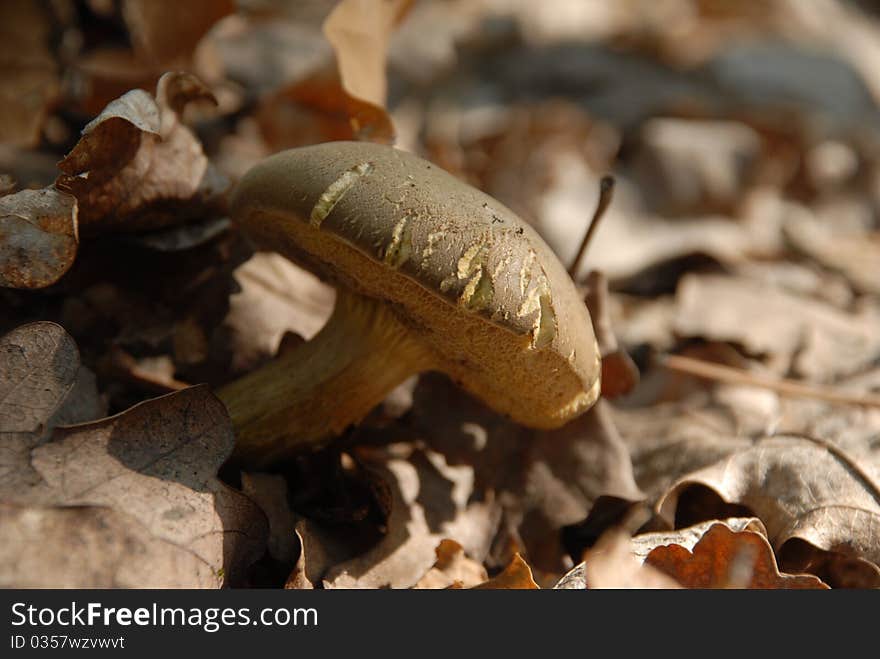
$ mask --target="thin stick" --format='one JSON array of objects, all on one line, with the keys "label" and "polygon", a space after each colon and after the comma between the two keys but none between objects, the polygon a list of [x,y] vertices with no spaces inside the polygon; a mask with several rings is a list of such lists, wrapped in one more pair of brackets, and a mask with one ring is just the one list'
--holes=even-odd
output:
[{"label": "thin stick", "polygon": [[759,375],[740,369],[678,355],[668,355],[658,359],[661,364],[671,370],[711,380],[734,384],[749,385],[769,389],[785,396],[817,399],[833,403],[880,407],[880,396],[869,394],[845,394],[828,387],[813,385],[787,379],[780,379]]},{"label": "thin stick", "polygon": [[598,226],[601,219],[612,202],[615,183],[615,179],[609,175],[604,175],[600,181],[600,192],[599,197],[595,211],[575,257],[568,268],[568,273],[570,277],[574,278],[581,261]]}]

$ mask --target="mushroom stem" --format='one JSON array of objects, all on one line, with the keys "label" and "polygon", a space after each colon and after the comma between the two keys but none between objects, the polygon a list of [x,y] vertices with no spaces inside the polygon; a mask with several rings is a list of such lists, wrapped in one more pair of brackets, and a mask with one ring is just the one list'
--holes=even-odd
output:
[{"label": "mushroom stem", "polygon": [[344,290],[339,290],[333,314],[319,333],[310,340],[286,352],[268,364],[220,389],[218,395],[227,408],[237,435],[236,446],[231,459],[234,463],[253,468],[262,467],[340,434],[350,425],[359,421],[395,387],[408,377],[431,367],[430,354],[386,305]]}]

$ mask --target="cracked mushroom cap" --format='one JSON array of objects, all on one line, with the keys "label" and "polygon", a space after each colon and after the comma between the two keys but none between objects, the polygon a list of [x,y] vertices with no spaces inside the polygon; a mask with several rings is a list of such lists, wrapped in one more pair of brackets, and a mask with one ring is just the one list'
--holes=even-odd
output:
[{"label": "cracked mushroom cap", "polygon": [[555,428],[589,408],[599,395],[599,356],[589,314],[574,284],[553,252],[533,229],[502,204],[423,159],[387,146],[358,142],[332,142],[280,152],[253,167],[240,182],[232,199],[232,215],[261,248],[276,251],[337,285],[385,303],[432,353],[433,368],[444,372],[495,409],[527,426]]}]

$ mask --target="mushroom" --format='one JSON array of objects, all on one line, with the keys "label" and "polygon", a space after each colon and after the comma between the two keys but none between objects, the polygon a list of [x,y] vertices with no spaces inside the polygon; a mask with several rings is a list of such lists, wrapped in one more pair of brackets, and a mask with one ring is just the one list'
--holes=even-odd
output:
[{"label": "mushroom", "polygon": [[395,387],[411,375],[428,370],[441,371],[490,406],[525,426],[553,429],[589,409],[600,392],[600,361],[589,314],[565,268],[533,229],[502,204],[423,159],[387,146],[356,142],[332,142],[280,152],[253,166],[238,184],[231,200],[232,216],[259,248],[276,251],[335,285],[338,294],[332,316],[317,335],[259,369],[223,387],[218,393],[228,409],[238,437],[233,461],[259,468],[337,435],[361,419]]}]

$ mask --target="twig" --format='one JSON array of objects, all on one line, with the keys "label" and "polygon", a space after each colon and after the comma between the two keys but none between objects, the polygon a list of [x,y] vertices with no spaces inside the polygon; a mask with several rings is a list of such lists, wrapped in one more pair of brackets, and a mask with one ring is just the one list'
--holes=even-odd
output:
[{"label": "twig", "polygon": [[846,394],[825,386],[808,384],[788,379],[774,378],[755,374],[741,369],[677,355],[667,355],[658,359],[660,364],[671,370],[715,381],[754,386],[772,390],[785,396],[817,399],[833,403],[880,407],[880,396],[869,394]]},{"label": "twig", "polygon": [[568,273],[570,277],[574,278],[581,261],[598,226],[601,219],[612,202],[615,180],[611,175],[605,175],[600,181],[600,192],[597,206],[592,218],[575,257],[568,268]]}]

